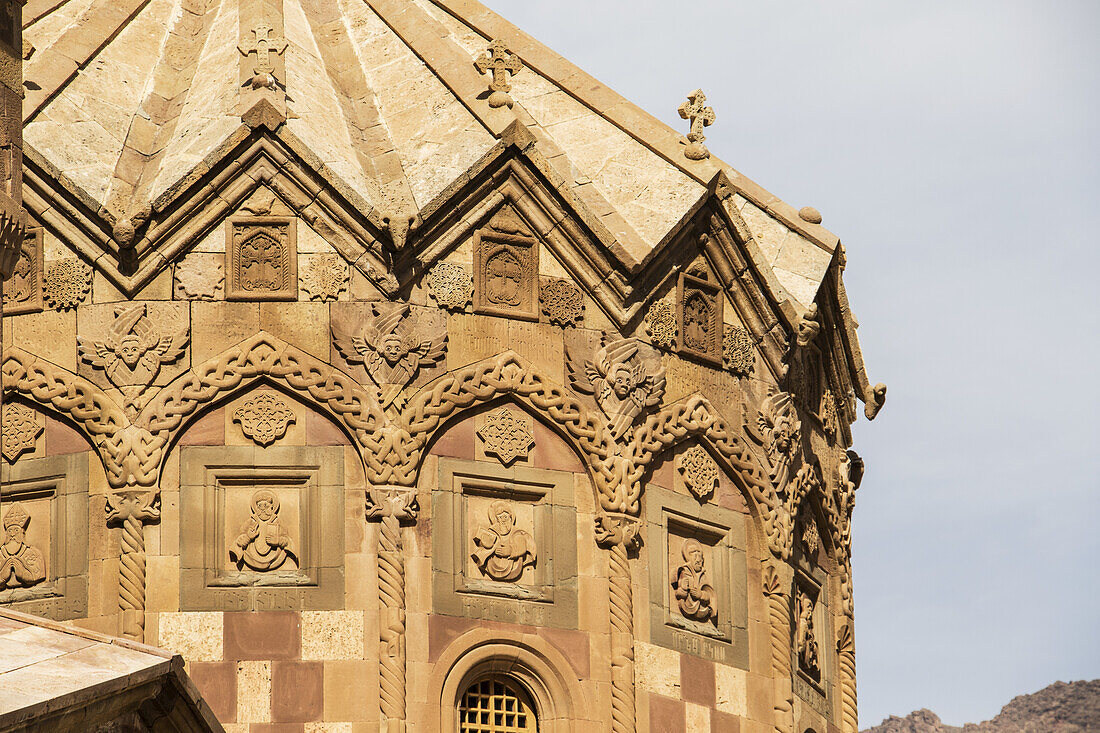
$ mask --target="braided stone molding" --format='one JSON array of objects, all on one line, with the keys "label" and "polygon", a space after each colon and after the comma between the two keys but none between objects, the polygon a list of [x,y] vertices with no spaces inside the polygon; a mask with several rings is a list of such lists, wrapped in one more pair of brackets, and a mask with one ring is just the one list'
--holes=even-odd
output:
[{"label": "braided stone molding", "polygon": [[144,534],[144,525],[159,520],[159,493],[155,490],[135,490],[107,494],[107,520],[110,525],[122,526],[121,544],[119,606],[122,616],[123,635],[144,642],[146,583],[146,560]]},{"label": "braided stone molding", "polygon": [[791,581],[789,568],[781,565],[779,569],[769,565],[764,568],[763,577],[763,589],[767,599],[770,625],[773,668],[773,675],[779,683],[774,705],[775,721],[775,729],[777,733],[793,733],[793,697],[791,675],[791,604],[790,597]]},{"label": "braided stone molding", "polygon": [[415,490],[408,487],[384,486],[372,486],[367,495],[367,519],[379,521],[378,576],[380,642],[379,650],[380,710],[384,721],[399,722],[406,721],[406,708],[405,569],[401,530],[402,522],[415,522],[419,511]]},{"label": "braided stone molding", "polygon": [[850,621],[841,626],[837,634],[837,642],[836,646],[839,672],[840,706],[841,718],[841,733],[858,733],[857,697],[854,636]]},{"label": "braided stone molding", "polygon": [[636,730],[636,712],[634,666],[634,631],[630,555],[641,543],[638,518],[624,515],[602,514],[596,517],[595,535],[598,545],[609,549],[609,589],[611,632],[612,732],[617,733],[631,733]]}]

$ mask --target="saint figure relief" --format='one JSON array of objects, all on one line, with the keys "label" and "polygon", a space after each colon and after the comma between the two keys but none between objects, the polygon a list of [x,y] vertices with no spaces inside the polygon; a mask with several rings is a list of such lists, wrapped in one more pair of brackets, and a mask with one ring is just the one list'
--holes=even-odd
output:
[{"label": "saint figure relief", "polygon": [[515,528],[515,515],[504,501],[496,501],[491,504],[488,513],[489,524],[478,529],[473,538],[475,548],[471,555],[482,572],[493,580],[512,583],[520,578],[525,567],[535,565],[537,556],[535,542],[528,532]]},{"label": "saint figure relief", "polygon": [[280,503],[275,493],[267,489],[260,489],[253,494],[251,501],[251,516],[243,526],[241,531],[229,553],[239,570],[246,568],[256,571],[268,571],[280,569],[289,559],[295,567],[289,569],[298,569],[298,559],[291,547],[291,538],[278,519]]},{"label": "saint figure relief", "polygon": [[672,585],[679,610],[684,617],[699,622],[717,621],[717,610],[715,606],[715,593],[713,587],[705,582],[705,560],[702,546],[697,540],[688,538],[684,542],[681,550],[684,563],[677,568]]},{"label": "saint figure relief", "polygon": [[0,549],[0,590],[18,587],[30,587],[45,580],[45,569],[41,551],[27,544],[25,532],[31,518],[22,507],[17,503],[3,516],[4,542]]},{"label": "saint figure relief", "polygon": [[805,593],[800,593],[798,603],[798,619],[796,629],[797,650],[799,661],[803,669],[815,675],[820,674],[820,669],[817,642],[815,636],[813,620],[814,602],[812,598]]}]

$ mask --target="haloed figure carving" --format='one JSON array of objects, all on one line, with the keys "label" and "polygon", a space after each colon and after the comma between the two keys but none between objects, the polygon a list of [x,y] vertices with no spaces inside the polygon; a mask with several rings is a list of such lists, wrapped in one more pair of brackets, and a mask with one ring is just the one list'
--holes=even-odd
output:
[{"label": "haloed figure carving", "polygon": [[20,505],[16,504],[3,517],[4,543],[0,547],[0,590],[18,587],[30,587],[44,580],[45,574],[42,552],[26,543],[26,530],[31,518]]},{"label": "haloed figure carving", "polygon": [[798,601],[798,618],[796,630],[797,651],[800,664],[804,670],[815,676],[820,673],[820,667],[817,641],[815,635],[813,617],[815,601],[806,593],[800,593]]},{"label": "haloed figure carving", "polygon": [[516,581],[521,577],[524,567],[529,565],[534,566],[536,562],[537,552],[534,540],[528,532],[515,528],[515,515],[505,502],[497,501],[491,504],[488,514],[489,525],[479,528],[472,539],[476,548],[471,555],[483,573],[494,580],[508,582]]},{"label": "haloed figure carving", "polygon": [[235,539],[235,545],[230,551],[230,557],[237,565],[238,569],[242,569],[246,566],[252,570],[263,572],[280,569],[289,559],[296,567],[299,561],[291,547],[291,538],[278,519],[280,504],[278,497],[271,490],[261,489],[254,493],[251,502],[251,516],[242,528],[242,533]]},{"label": "haloed figure carving", "polygon": [[681,613],[686,618],[700,622],[717,621],[717,610],[714,606],[714,588],[705,582],[705,559],[701,544],[696,539],[686,539],[683,544],[681,552],[685,563],[680,565],[671,584]]}]

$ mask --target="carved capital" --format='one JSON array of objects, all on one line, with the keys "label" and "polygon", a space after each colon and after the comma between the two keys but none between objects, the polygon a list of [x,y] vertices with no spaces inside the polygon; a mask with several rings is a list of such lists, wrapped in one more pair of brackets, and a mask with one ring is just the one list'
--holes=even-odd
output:
[{"label": "carved capital", "polygon": [[617,514],[600,514],[595,519],[595,533],[597,544],[606,549],[619,545],[630,551],[636,550],[643,543],[640,531],[641,524],[638,518],[629,515]]},{"label": "carved capital", "polygon": [[791,569],[785,565],[769,565],[764,568],[762,578],[762,582],[764,594],[768,596],[788,596],[790,592],[793,576]]},{"label": "carved capital", "polygon": [[154,490],[124,490],[106,494],[107,519],[108,525],[116,525],[125,523],[128,519],[135,519],[144,524],[157,521],[160,517],[160,500],[159,491]]},{"label": "carved capital", "polygon": [[393,517],[402,522],[415,522],[420,509],[414,487],[387,485],[375,485],[367,489],[367,500],[366,515],[368,519],[377,520]]}]

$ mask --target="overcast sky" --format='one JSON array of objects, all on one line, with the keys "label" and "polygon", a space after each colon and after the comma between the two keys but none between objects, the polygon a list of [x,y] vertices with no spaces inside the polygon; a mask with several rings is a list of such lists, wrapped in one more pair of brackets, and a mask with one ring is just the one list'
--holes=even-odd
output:
[{"label": "overcast sky", "polygon": [[858,681],[861,726],[926,706],[952,725],[989,719],[1012,697],[1063,680],[1100,677],[1100,531],[1100,477],[1095,422],[1100,410],[1100,305],[1098,301],[1100,208],[1100,3],[937,0],[914,2],[790,0],[487,0],[490,6],[665,122],[684,128],[675,111],[687,92],[701,86],[718,115],[706,142],[713,152],[795,207],[814,204],[845,244],[850,260],[845,276],[872,382],[889,384],[888,403],[875,423],[857,422],[854,446],[867,460],[867,474],[857,501],[854,542]]}]

